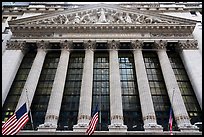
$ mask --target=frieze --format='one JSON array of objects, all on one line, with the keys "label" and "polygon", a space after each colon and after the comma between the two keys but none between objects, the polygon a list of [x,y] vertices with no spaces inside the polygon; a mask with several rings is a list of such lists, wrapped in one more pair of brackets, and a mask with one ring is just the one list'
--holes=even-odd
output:
[{"label": "frieze", "polygon": [[157,17],[142,14],[134,13],[125,13],[121,11],[111,10],[111,11],[104,8],[100,8],[100,9],[89,12],[90,11],[85,12],[85,14],[74,13],[66,14],[62,14],[49,18],[47,18],[30,22],[25,23],[28,24],[45,24],[49,25],[54,24],[175,24],[179,22],[161,19]]}]

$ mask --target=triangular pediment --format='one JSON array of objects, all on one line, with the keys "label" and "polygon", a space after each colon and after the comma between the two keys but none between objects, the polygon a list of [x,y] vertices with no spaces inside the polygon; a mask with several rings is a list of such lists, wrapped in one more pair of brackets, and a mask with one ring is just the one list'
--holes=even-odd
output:
[{"label": "triangular pediment", "polygon": [[77,8],[69,9],[62,11],[56,11],[54,12],[41,15],[30,17],[14,20],[9,22],[9,25],[56,25],[60,25],[79,24],[77,25],[84,24],[124,24],[147,25],[162,24],[166,25],[173,24],[179,25],[178,24],[184,25],[186,24],[190,25],[194,25],[195,21],[187,19],[184,19],[167,15],[159,14],[158,12],[146,11],[142,11],[130,8],[121,7],[118,5],[100,4],[96,4],[98,5],[87,5]]}]

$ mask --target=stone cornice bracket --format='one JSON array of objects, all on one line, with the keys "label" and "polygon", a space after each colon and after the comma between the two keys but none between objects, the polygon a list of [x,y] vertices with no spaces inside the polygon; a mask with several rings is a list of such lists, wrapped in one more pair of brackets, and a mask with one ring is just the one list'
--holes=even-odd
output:
[{"label": "stone cornice bracket", "polygon": [[189,50],[187,49],[192,50],[192,49],[197,50],[198,48],[198,44],[197,40],[180,40],[178,41],[178,45],[177,49],[180,51],[186,49],[184,50]]},{"label": "stone cornice bracket", "polygon": [[96,41],[95,41],[87,40],[89,41],[84,41],[84,43],[83,44],[85,49],[90,50],[94,50],[96,47]]},{"label": "stone cornice bracket", "polygon": [[73,48],[73,41],[69,41],[65,40],[66,41],[60,41],[60,47],[63,49],[69,50]]},{"label": "stone cornice bracket", "polygon": [[118,41],[113,40],[112,41],[108,41],[107,44],[109,49],[115,49],[115,50],[119,49],[120,43],[120,41],[116,40]]},{"label": "stone cornice bracket", "polygon": [[135,49],[142,49],[143,45],[143,41],[141,40],[137,40],[133,41],[132,39],[131,44],[132,48]]},{"label": "stone cornice bracket", "polygon": [[41,40],[42,41],[38,41],[36,42],[37,44],[38,49],[42,49],[47,51],[48,48],[49,50],[49,41],[45,41]]},{"label": "stone cornice bracket", "polygon": [[165,40],[155,40],[154,43],[154,48],[157,49],[166,49],[167,43],[167,41]]}]

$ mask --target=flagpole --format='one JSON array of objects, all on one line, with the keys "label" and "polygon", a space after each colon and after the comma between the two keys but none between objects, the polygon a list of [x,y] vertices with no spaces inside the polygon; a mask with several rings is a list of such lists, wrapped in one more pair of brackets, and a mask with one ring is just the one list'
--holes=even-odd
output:
[{"label": "flagpole", "polygon": [[28,103],[29,108],[29,112],[31,119],[31,125],[33,130],[34,130],[33,121],[31,111],[29,100],[27,90],[26,88],[26,95]]},{"label": "flagpole", "polygon": [[[172,106],[173,106],[173,98],[175,90],[175,88],[173,88],[173,92],[171,100],[172,100],[171,103]],[[172,108],[171,106],[170,112],[171,110],[171,114],[169,114],[172,115],[173,109],[173,107]],[[173,125],[173,117],[171,116],[172,118],[172,127]],[[173,135],[172,130],[170,132],[171,135]]]}]

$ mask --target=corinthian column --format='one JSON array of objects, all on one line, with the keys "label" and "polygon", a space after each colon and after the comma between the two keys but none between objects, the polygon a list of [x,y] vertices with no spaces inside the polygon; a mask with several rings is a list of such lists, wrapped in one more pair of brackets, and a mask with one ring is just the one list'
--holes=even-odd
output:
[{"label": "corinthian column", "polygon": [[111,115],[110,113],[111,121],[111,125],[109,125],[109,131],[115,131],[120,132],[127,131],[127,127],[128,126],[124,125],[122,102],[122,96],[120,78],[119,66],[118,57],[118,53],[117,49],[119,45],[119,42],[117,42],[113,40],[113,41],[108,42],[109,48],[111,49],[109,53],[109,58],[110,66],[109,71],[110,69],[110,109]]},{"label": "corinthian column", "polygon": [[185,105],[182,98],[181,92],[177,83],[177,81],[172,68],[168,57],[166,52],[166,48],[167,42],[161,40],[159,41],[155,41],[155,45],[158,50],[157,52],[163,75],[167,90],[170,100],[173,110],[175,119],[180,130],[183,131],[193,131],[198,130],[198,128],[192,125],[191,125],[189,116],[188,115]]},{"label": "corinthian column", "polygon": [[60,45],[62,49],[60,58],[56,72],[55,78],[53,84],[48,106],[45,118],[45,120],[44,124],[40,125],[38,130],[40,131],[44,130],[47,131],[56,131],[57,127],[57,124],[59,116],[63,94],[67,71],[69,59],[70,51],[71,45],[72,47],[72,42],[70,42],[64,41],[66,42],[61,42]]},{"label": "corinthian column", "polygon": [[5,52],[2,57],[2,107],[5,101],[10,89],[14,79],[18,70],[22,60],[26,52],[27,47],[26,46],[26,42],[24,42],[12,41],[8,43],[7,48]]},{"label": "corinthian column", "polygon": [[151,93],[148,80],[144,63],[142,52],[142,47],[143,43],[144,42],[136,40],[138,41],[134,41],[131,43],[134,50],[133,51],[135,65],[136,73],[137,80],[139,93],[140,101],[142,112],[144,127],[145,131],[162,131],[163,129],[161,125],[157,125],[155,112],[154,109]]},{"label": "corinthian column", "polygon": [[77,125],[74,125],[73,130],[76,131],[80,131],[85,132],[86,128],[87,129],[91,116],[91,110],[92,96],[92,92],[93,74],[94,52],[93,50],[95,46],[95,42],[91,41],[85,41],[84,44],[85,49],[86,49],[85,53],[85,57],[83,69],[82,83],[81,87],[80,96],[80,102],[79,107],[78,120]]},{"label": "corinthian column", "polygon": [[42,41],[39,41],[35,44],[37,44],[37,48],[38,47],[36,56],[34,60],[28,76],[23,89],[22,92],[22,93],[18,102],[16,109],[17,110],[26,102],[28,110],[30,108],[34,95],[38,82],[43,65],[46,54],[47,53],[46,49],[50,43]]}]

